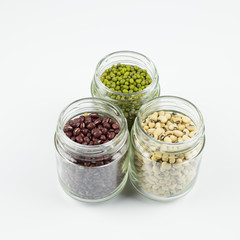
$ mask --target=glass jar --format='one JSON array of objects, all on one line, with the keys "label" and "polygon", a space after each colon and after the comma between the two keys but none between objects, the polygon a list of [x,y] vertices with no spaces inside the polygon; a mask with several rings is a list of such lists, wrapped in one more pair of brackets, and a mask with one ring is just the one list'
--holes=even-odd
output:
[{"label": "glass jar", "polygon": [[[143,55],[139,53],[131,51],[118,51],[110,54],[106,56],[98,63],[91,86],[91,92],[93,97],[103,98],[115,104],[120,107],[123,111],[128,123],[129,131],[134,123],[134,120],[141,105],[155,97],[160,95],[159,76],[156,68],[154,64],[150,59]],[[147,87],[141,91],[132,93],[122,93],[116,92],[110,89],[101,82],[100,78],[104,71],[109,68],[118,63],[132,65],[136,65],[142,69],[148,70],[147,71],[153,82]]]},{"label": "glass jar", "polygon": [[[150,199],[162,201],[178,198],[186,194],[193,186],[196,180],[205,142],[205,129],[202,115],[195,105],[184,99],[178,97],[168,96],[162,96],[152,100],[142,106],[139,111],[131,132],[131,139],[134,157],[130,161],[130,179],[134,187],[142,194]],[[145,132],[142,126],[142,123],[151,113],[160,111],[166,111],[178,113],[185,115],[191,118],[197,128],[197,133],[187,141],[179,143],[168,143],[157,140],[152,137]],[[181,163],[177,163],[179,160],[172,164],[166,162],[166,159],[172,159],[181,159]],[[158,161],[154,161],[155,157],[157,157]]]},{"label": "glass jar", "polygon": [[[64,190],[71,196],[79,200],[87,202],[97,202],[107,200],[118,194],[123,188],[127,180],[128,170],[128,165],[130,153],[129,148],[130,142],[126,119],[125,118],[122,111],[116,106],[102,99],[94,98],[84,98],[76,101],[67,106],[61,113],[58,120],[55,136],[55,145],[56,151],[57,169],[59,180]],[[120,131],[115,138],[108,142],[100,145],[84,145],[73,141],[67,137],[63,130],[64,126],[68,121],[85,113],[90,113],[92,112],[96,112],[100,115],[106,116],[112,119],[118,123],[120,127]],[[101,161],[101,166],[97,166]]]}]

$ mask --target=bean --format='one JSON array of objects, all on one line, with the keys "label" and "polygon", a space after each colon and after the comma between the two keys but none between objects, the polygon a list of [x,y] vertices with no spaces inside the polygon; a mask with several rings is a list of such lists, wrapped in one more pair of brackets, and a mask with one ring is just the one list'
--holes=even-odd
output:
[{"label": "bean", "polygon": [[115,133],[113,132],[109,132],[107,136],[109,140],[111,140],[115,137]]},{"label": "bean", "polygon": [[89,130],[85,128],[81,130],[84,136],[86,136],[89,132]]},{"label": "bean", "polygon": [[95,129],[94,133],[93,131],[93,135],[95,138],[99,138],[102,134],[102,131],[98,129]]},{"label": "bean", "polygon": [[76,140],[78,143],[82,143],[83,142],[83,138],[81,136],[77,136],[76,139]]},{"label": "bean", "polygon": [[93,118],[98,118],[99,116],[99,114],[95,112],[94,112],[89,115],[89,116]]},{"label": "bean", "polygon": [[115,121],[114,120],[110,118],[108,122],[108,123],[112,125],[113,124],[115,124]]},{"label": "bean", "polygon": [[172,141],[170,137],[165,137],[164,140],[164,142],[168,143],[172,143]]},{"label": "bean", "polygon": [[92,122],[92,118],[89,116],[85,118],[85,124],[87,125]]},{"label": "bean", "polygon": [[81,131],[80,128],[75,128],[73,132],[74,137],[75,136],[78,136],[79,135]]},{"label": "bean", "polygon": [[80,129],[84,129],[85,127],[85,123],[83,121],[80,125]]},{"label": "bean", "polygon": [[115,123],[114,124],[113,122],[112,127],[114,130],[119,129],[119,125]]},{"label": "bean", "polygon": [[92,122],[90,122],[87,126],[88,129],[91,130],[95,128],[97,126]]},{"label": "bean", "polygon": [[185,124],[190,122],[191,121],[190,118],[186,117],[188,116],[184,116],[183,115],[182,120]]},{"label": "bean", "polygon": [[73,129],[74,128],[70,125],[68,124],[64,126],[64,131],[65,133],[69,131],[72,131]]},{"label": "bean", "polygon": [[89,143],[90,141],[90,140],[87,136],[86,137],[85,136],[83,140],[85,140],[83,141]]},{"label": "bean", "polygon": [[111,127],[111,126],[108,122],[104,122],[103,125],[104,128],[110,129]]},{"label": "bean", "polygon": [[94,124],[97,125],[101,123],[102,123],[102,118],[100,117],[94,120]]},{"label": "bean", "polygon": [[104,128],[102,124],[99,124],[98,127],[99,130],[102,130]]},{"label": "bean", "polygon": [[109,119],[108,117],[103,117],[102,122],[103,123],[108,123]]},{"label": "bean", "polygon": [[182,132],[178,130],[174,130],[173,133],[174,135],[178,137],[182,137],[183,136],[183,132]]},{"label": "bean", "polygon": [[71,138],[73,134],[71,133],[73,132],[66,132],[65,134],[70,138]]},{"label": "bean", "polygon": [[108,129],[107,128],[103,128],[102,130],[102,134],[105,135],[108,133]]},{"label": "bean", "polygon": [[84,122],[85,118],[84,116],[81,116],[79,117],[80,123],[83,122]]},{"label": "bean", "polygon": [[71,138],[72,141],[76,141],[76,137],[74,136],[72,137]]},{"label": "bean", "polygon": [[101,135],[100,138],[100,140],[104,141],[108,138],[104,135]]},{"label": "bean", "polygon": [[162,123],[166,123],[167,122],[167,118],[164,116],[160,116],[159,119],[161,122]]},{"label": "bean", "polygon": [[197,128],[193,125],[187,125],[187,129],[190,131],[195,131],[196,129]]}]

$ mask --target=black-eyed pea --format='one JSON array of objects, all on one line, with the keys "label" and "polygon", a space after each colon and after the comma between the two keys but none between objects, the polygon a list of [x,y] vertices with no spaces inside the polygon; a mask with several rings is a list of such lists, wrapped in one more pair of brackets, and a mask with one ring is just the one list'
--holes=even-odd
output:
[{"label": "black-eyed pea", "polygon": [[177,130],[178,128],[176,124],[173,124],[171,123],[168,128],[170,129],[168,130],[174,131],[172,130]]},{"label": "black-eyed pea", "polygon": [[183,124],[178,124],[178,130],[183,131],[185,129],[185,125]]},{"label": "black-eyed pea", "polygon": [[163,162],[161,165],[161,170],[167,170],[171,169],[171,164],[167,163],[168,162]]},{"label": "black-eyed pea", "polygon": [[144,126],[148,125],[148,118],[146,119],[142,122],[142,126]]},{"label": "black-eyed pea", "polygon": [[155,113],[150,116],[150,122],[152,119],[155,123],[157,121],[158,117],[158,113]]},{"label": "black-eyed pea", "polygon": [[173,133],[174,135],[178,137],[182,137],[183,136],[183,132],[182,132],[178,130],[174,130]]},{"label": "black-eyed pea", "polygon": [[170,137],[167,136],[164,138],[164,142],[167,143],[172,143],[172,141]]},{"label": "black-eyed pea", "polygon": [[166,135],[164,136],[172,135],[173,133],[173,131],[171,131],[167,130],[164,134]]},{"label": "black-eyed pea", "polygon": [[185,158],[186,160],[190,159],[194,156],[194,152],[190,152],[185,154]]},{"label": "black-eyed pea", "polygon": [[170,135],[170,138],[173,143],[177,141],[178,138],[174,135]]},{"label": "black-eyed pea", "polygon": [[148,125],[150,128],[154,128],[155,127],[155,123],[154,120],[151,119],[149,123],[148,124]]},{"label": "black-eyed pea", "polygon": [[159,152],[155,152],[154,154],[157,158],[158,156],[158,159],[161,159],[162,157],[162,153],[158,151]]},{"label": "black-eyed pea", "polygon": [[157,136],[161,136],[162,132],[163,134],[163,129],[161,128],[157,128],[156,130],[155,128],[154,135],[156,134]]},{"label": "black-eyed pea", "polygon": [[155,128],[151,128],[147,130],[148,135],[149,134],[153,134],[156,129]]},{"label": "black-eyed pea", "polygon": [[167,121],[167,120],[166,116],[159,116],[158,119],[159,121],[160,119],[161,123],[166,123]]},{"label": "black-eyed pea", "polygon": [[162,158],[157,155],[153,155],[151,158],[151,160],[156,161],[157,161],[161,159]]},{"label": "black-eyed pea", "polygon": [[165,136],[164,135],[163,133],[160,137],[160,140],[163,141],[164,141]]},{"label": "black-eyed pea", "polygon": [[183,134],[188,136],[189,132],[189,130],[188,129],[184,129],[183,132]]},{"label": "black-eyed pea", "polygon": [[178,141],[177,139],[178,143],[182,143],[183,141],[184,140],[180,137],[178,137]]},{"label": "black-eyed pea", "polygon": [[189,131],[195,131],[196,129],[195,125],[190,125],[192,124],[186,126]]},{"label": "black-eyed pea", "polygon": [[142,168],[144,172],[144,176],[148,176],[149,172],[151,172],[152,168],[152,165],[150,164],[144,164],[142,167]]},{"label": "black-eyed pea", "polygon": [[174,162],[175,164],[175,160],[176,161],[174,157],[170,158],[169,159],[169,163],[173,164]]},{"label": "black-eyed pea", "polygon": [[160,123],[160,124],[162,128],[165,127],[165,123]]},{"label": "black-eyed pea", "polygon": [[183,162],[181,158],[177,158],[179,159],[176,159],[176,163],[182,163]]},{"label": "black-eyed pea", "polygon": [[155,128],[161,128],[161,124],[162,123],[158,122],[155,124]]},{"label": "black-eyed pea", "polygon": [[167,112],[165,115],[165,117],[169,120],[170,120],[172,115],[170,114],[172,113]]},{"label": "black-eyed pea", "polygon": [[161,111],[157,114],[160,116],[164,116],[165,114],[165,112],[163,111]]},{"label": "black-eyed pea", "polygon": [[168,160],[168,154],[163,153],[162,156],[162,160],[163,162],[167,162]]},{"label": "black-eyed pea", "polygon": [[182,138],[183,141],[186,141],[190,139],[187,135],[184,135]]},{"label": "black-eyed pea", "polygon": [[149,128],[149,126],[145,126],[143,127],[146,132]]},{"label": "black-eyed pea", "polygon": [[188,136],[191,138],[196,134],[196,131],[191,131],[193,132],[190,132]]},{"label": "black-eyed pea", "polygon": [[177,117],[176,115],[173,119],[173,122],[178,124],[181,123],[182,123],[182,118],[177,115]]},{"label": "black-eyed pea", "polygon": [[[158,190],[159,187],[157,185],[153,185],[152,188],[154,190]],[[154,191],[155,195],[157,192],[158,191]]]},{"label": "black-eyed pea", "polygon": [[159,171],[159,163],[155,162],[154,163],[152,168],[153,172],[155,172]]},{"label": "black-eyed pea", "polygon": [[190,118],[186,116],[182,116],[182,120],[185,124],[190,123],[191,119]]}]

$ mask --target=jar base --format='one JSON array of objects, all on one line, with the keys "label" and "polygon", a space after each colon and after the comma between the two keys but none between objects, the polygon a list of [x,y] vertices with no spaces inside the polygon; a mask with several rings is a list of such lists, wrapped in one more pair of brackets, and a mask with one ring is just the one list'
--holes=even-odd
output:
[{"label": "jar base", "polygon": [[117,196],[123,189],[126,184],[128,178],[128,174],[127,172],[122,181],[116,189],[108,196],[103,198],[97,199],[84,199],[77,196],[77,195],[70,191],[69,190],[59,177],[58,178],[59,181],[61,186],[65,193],[66,193],[71,197],[81,202],[90,203],[94,203],[103,202],[111,199]]}]

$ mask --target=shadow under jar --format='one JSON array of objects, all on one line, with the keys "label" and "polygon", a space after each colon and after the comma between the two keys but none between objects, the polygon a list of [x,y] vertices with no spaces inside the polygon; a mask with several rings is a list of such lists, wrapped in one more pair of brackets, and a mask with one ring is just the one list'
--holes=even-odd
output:
[{"label": "shadow under jar", "polygon": [[[105,57],[98,63],[91,86],[91,92],[93,97],[103,98],[115,104],[120,107],[123,111],[128,123],[129,131],[133,124],[138,111],[143,104],[151,99],[160,95],[160,91],[159,78],[157,70],[154,64],[150,59],[143,55],[139,53],[131,51],[120,51],[109,54]],[[120,64],[118,63],[132,66],[136,66],[144,70],[146,70],[152,81],[149,86],[140,91],[135,92],[131,93],[127,93],[117,92],[112,90],[103,84],[103,83],[100,79],[103,73],[114,65]]]},{"label": "shadow under jar", "polygon": [[[196,180],[205,142],[205,129],[202,115],[195,105],[184,99],[171,96],[162,96],[154,99],[143,105],[139,111],[131,132],[131,139],[134,157],[130,161],[130,168],[129,172],[131,181],[134,187],[143,195],[151,199],[161,201],[175,199],[185,195],[193,186]],[[185,142],[169,143],[154,139],[153,137],[146,133],[142,126],[142,123],[149,115],[159,111],[163,111],[182,114],[190,118],[198,130],[195,135]]]},{"label": "shadow under jar", "polygon": [[[116,106],[102,99],[94,98],[84,98],[76,101],[67,106],[61,113],[58,120],[55,136],[55,142],[57,165],[57,169],[59,180],[66,193],[79,200],[87,202],[97,202],[107,200],[118,194],[123,188],[127,180],[128,166],[130,152],[128,151],[130,143],[127,123],[121,110]],[[90,114],[90,113],[96,112],[100,115],[108,117],[117,122],[120,127],[119,133],[111,141],[98,145],[85,145],[72,141],[64,132],[64,127],[69,121],[86,113]]]}]

